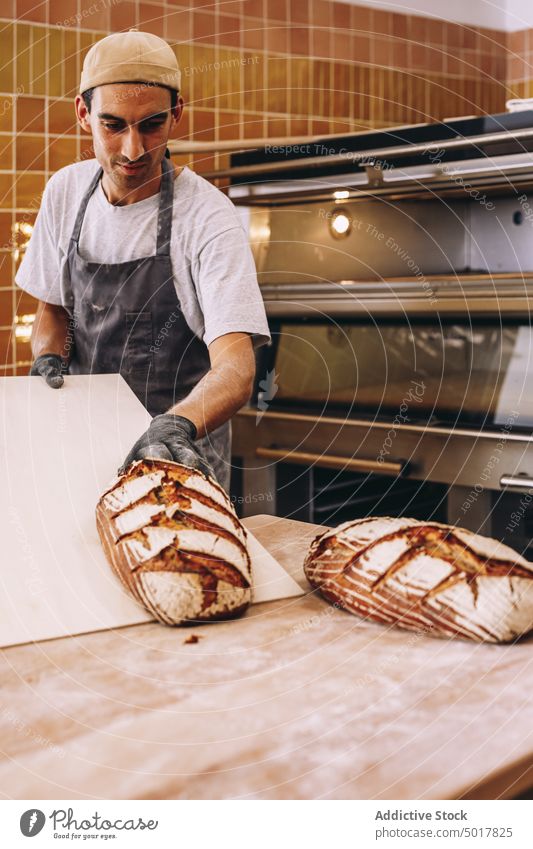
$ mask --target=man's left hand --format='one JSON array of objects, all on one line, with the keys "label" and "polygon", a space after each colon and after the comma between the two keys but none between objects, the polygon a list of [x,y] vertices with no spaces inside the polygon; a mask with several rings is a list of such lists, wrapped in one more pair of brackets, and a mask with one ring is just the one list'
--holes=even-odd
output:
[{"label": "man's left hand", "polygon": [[198,469],[210,477],[215,478],[213,470],[194,444],[197,432],[196,427],[193,422],[183,416],[166,413],[156,416],[152,421],[148,429],[136,442],[118,471],[122,475],[128,466],[136,460],[147,458],[169,460],[177,462],[190,468]]}]

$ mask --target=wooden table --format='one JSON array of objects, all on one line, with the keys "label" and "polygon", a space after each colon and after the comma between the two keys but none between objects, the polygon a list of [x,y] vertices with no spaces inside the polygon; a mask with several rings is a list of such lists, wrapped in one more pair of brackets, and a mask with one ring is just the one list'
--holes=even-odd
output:
[{"label": "wooden table", "polygon": [[[0,788],[3,798],[73,799],[78,798],[365,798],[491,798],[514,795],[533,784],[533,662],[532,639],[510,647],[433,639],[367,622],[337,610],[310,593],[301,597],[254,606],[242,620],[185,629],[149,624],[11,648],[2,653],[0,719],[4,752],[0,767]],[[317,527],[262,515],[245,520],[264,545],[294,574],[301,576],[302,559]],[[192,633],[199,636],[198,642],[186,642]]]}]

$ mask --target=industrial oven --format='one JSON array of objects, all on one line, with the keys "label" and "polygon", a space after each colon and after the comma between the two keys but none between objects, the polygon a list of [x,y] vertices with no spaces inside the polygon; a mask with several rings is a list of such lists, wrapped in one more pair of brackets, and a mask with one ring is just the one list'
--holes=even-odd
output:
[{"label": "industrial oven", "polygon": [[526,553],[533,533],[533,343],[529,297],[533,280],[533,113],[528,111],[323,138],[277,143],[232,153],[228,168],[209,176],[229,180],[229,195],[239,207],[249,232],[272,334],[272,346],[260,350],[254,401],[237,415],[233,422],[234,499],[242,515],[264,512],[329,524],[368,514],[404,515],[448,521],[500,537]]}]

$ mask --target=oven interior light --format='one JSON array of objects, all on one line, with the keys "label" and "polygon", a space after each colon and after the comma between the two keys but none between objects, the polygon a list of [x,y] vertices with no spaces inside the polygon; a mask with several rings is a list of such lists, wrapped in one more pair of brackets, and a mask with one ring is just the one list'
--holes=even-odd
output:
[{"label": "oven interior light", "polygon": [[347,190],[335,190],[333,194],[334,198],[338,200],[345,199],[349,198],[349,191]]},{"label": "oven interior light", "polygon": [[32,331],[32,327],[35,320],[35,314],[24,314],[15,316],[14,323],[14,331],[16,339],[21,342],[26,342],[30,341]]},{"label": "oven interior light", "polygon": [[351,218],[346,213],[340,212],[336,212],[332,217],[330,221],[330,228],[333,235],[338,238],[347,236],[351,229]]}]

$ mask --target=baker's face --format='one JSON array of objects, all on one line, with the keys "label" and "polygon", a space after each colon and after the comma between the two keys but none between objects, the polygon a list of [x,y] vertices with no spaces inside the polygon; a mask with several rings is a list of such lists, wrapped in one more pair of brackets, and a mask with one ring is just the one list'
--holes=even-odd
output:
[{"label": "baker's face", "polygon": [[77,97],[76,108],[81,125],[91,133],[96,158],[107,176],[119,189],[131,191],[140,188],[150,179],[160,172],[160,165],[171,133],[181,116],[183,101],[179,98],[177,107],[171,112],[169,90],[160,86],[150,86],[139,83],[102,84],[94,89],[90,113],[86,109],[81,97]]}]

